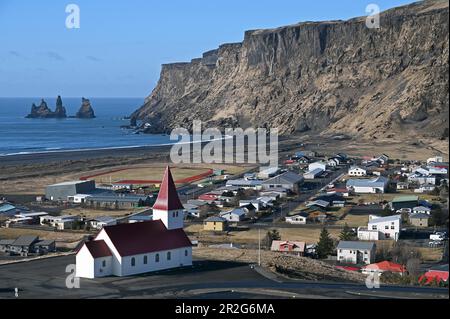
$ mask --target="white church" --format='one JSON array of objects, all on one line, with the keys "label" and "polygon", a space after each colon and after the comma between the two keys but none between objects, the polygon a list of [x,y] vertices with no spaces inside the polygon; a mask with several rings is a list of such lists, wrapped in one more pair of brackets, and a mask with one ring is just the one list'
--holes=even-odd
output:
[{"label": "white church", "polygon": [[169,167],[167,167],[165,173],[157,199],[153,208],[153,220],[148,222],[125,224],[104,227],[93,241],[86,242],[78,252],[76,256],[76,276],[82,278],[94,278],[110,276],[128,276],[180,267],[192,266],[192,244],[183,229],[184,219],[184,208],[179,198]]}]

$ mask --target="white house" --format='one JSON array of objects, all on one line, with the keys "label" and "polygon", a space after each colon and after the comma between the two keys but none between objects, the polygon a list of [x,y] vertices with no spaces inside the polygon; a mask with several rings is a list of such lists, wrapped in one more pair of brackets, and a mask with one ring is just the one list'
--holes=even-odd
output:
[{"label": "white house", "polygon": [[[363,228],[358,228],[358,238],[361,240],[374,240],[389,239],[393,239],[397,241],[399,237],[401,229],[401,215],[396,215],[385,217],[380,217],[372,215],[369,218],[367,229]],[[374,233],[378,231],[378,234]]]},{"label": "white house", "polygon": [[240,200],[239,203],[239,207],[241,207],[245,206],[250,205],[250,204],[254,206],[256,210],[256,212],[258,212],[267,206],[259,200],[258,199],[254,199],[252,200]]},{"label": "white house", "polygon": [[323,162],[315,162],[308,165],[308,171],[312,171],[319,168],[320,169],[323,171],[326,171],[327,167],[327,163]]},{"label": "white house", "polygon": [[77,195],[69,196],[68,197],[68,201],[71,202],[79,204],[81,204],[85,203],[87,198],[91,197],[91,195],[83,194],[75,194]]},{"label": "white house", "polygon": [[108,216],[103,216],[90,220],[90,222],[89,222],[91,227],[98,230],[102,229],[103,227],[116,225],[117,223],[116,219]]},{"label": "white house", "polygon": [[424,214],[430,215],[431,213],[431,209],[427,207],[423,206],[417,206],[412,209],[412,213],[415,214],[421,213]]},{"label": "white house", "polygon": [[73,224],[78,221],[81,221],[81,217],[79,216],[65,215],[67,216],[53,216],[47,215],[45,216],[41,216],[40,219],[40,224],[43,225],[49,225],[59,230],[63,230],[72,228]]},{"label": "white house", "polygon": [[220,216],[230,222],[239,222],[245,219],[246,213],[244,209],[240,208],[237,208],[230,211],[221,213]]},{"label": "white house", "polygon": [[173,179],[169,168],[167,168],[163,179],[158,197],[153,209],[153,221],[123,224],[104,227],[93,241],[85,243],[76,255],[76,277],[91,278],[110,276],[127,276],[192,265],[192,244],[183,229],[183,215],[184,209],[179,199]]},{"label": "white house", "polygon": [[356,176],[354,177],[362,176],[366,176],[368,171],[360,167],[356,166],[351,166],[348,172],[349,177],[350,176]]},{"label": "white house", "polygon": [[442,163],[443,161],[443,157],[441,156],[436,156],[434,157],[428,158],[427,161],[427,165],[434,163]]},{"label": "white house", "polygon": [[307,224],[307,219],[309,215],[310,214],[305,213],[301,213],[293,216],[289,216],[285,218],[285,221],[290,224],[298,224],[303,225]]},{"label": "white house", "polygon": [[383,193],[386,191],[389,181],[386,177],[381,176],[374,179],[349,179],[346,184],[347,189],[352,191],[356,193]]},{"label": "white house", "polygon": [[338,262],[342,263],[357,264],[371,264],[375,259],[376,249],[376,245],[372,242],[350,241],[340,241],[337,247],[337,258]]}]

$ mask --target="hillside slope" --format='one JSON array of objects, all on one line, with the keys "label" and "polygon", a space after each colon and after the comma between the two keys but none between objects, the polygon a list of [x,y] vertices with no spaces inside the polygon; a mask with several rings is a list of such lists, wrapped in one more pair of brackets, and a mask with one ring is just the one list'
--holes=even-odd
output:
[{"label": "hillside slope", "polygon": [[358,139],[386,139],[400,140],[407,136],[435,140],[448,138],[448,89],[449,26],[447,1],[427,1],[392,9],[381,14],[381,29],[368,29],[365,24],[365,17],[345,21],[307,22],[275,29],[247,31],[243,43],[225,44],[188,63],[163,64],[159,82],[142,107],[132,114],[132,119],[142,120],[152,125],[146,131],[152,133],[167,132],[176,127],[190,128],[195,118],[207,122],[209,126],[278,127],[284,135],[302,132],[316,132],[324,136],[345,134]]}]

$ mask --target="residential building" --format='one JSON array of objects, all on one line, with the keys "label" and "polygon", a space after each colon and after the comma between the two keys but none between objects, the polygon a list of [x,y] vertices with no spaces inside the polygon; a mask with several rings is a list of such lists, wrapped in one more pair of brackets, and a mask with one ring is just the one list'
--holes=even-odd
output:
[{"label": "residential building", "polygon": [[95,185],[95,181],[91,180],[89,181],[75,181],[65,182],[47,186],[46,191],[45,197],[49,200],[54,201],[67,201],[69,196],[73,196],[79,194],[89,194],[95,191],[96,189]]},{"label": "residential building", "polygon": [[290,224],[298,224],[303,225],[307,224],[307,220],[309,216],[309,214],[304,212],[291,216],[287,216],[285,219],[286,222]]},{"label": "residential building", "polygon": [[327,163],[325,162],[313,162],[315,163],[310,163],[308,166],[308,170],[311,171],[312,171],[319,168],[320,169],[323,171],[326,171],[327,167]]},{"label": "residential building", "polygon": [[303,176],[305,180],[313,180],[321,176],[324,172],[324,170],[320,168],[316,168],[316,169],[311,170],[305,173]]},{"label": "residential building", "polygon": [[395,263],[388,261],[382,261],[382,262],[370,264],[371,265],[364,266],[361,268],[361,272],[367,275],[371,274],[376,273],[380,274],[386,272],[395,273],[401,276],[403,276],[407,271],[406,267],[403,265]]},{"label": "residential building", "polygon": [[216,216],[212,216],[204,220],[204,230],[207,231],[217,231],[219,232],[226,231],[228,227],[228,222],[226,218]]},{"label": "residential building", "polygon": [[412,211],[414,214],[418,214],[420,213],[430,215],[431,213],[431,208],[423,206],[417,206],[412,209]]},{"label": "residential building", "polygon": [[275,176],[280,172],[280,168],[278,167],[264,167],[266,168],[261,168],[260,172],[258,174],[258,178],[262,179],[266,179],[271,178]]},{"label": "residential building", "polygon": [[246,213],[244,209],[242,208],[238,208],[225,212],[220,213],[220,217],[224,218],[225,219],[229,222],[240,222],[244,220],[246,216]]},{"label": "residential building", "polygon": [[371,242],[353,241],[340,241],[337,247],[337,258],[338,262],[342,263],[357,264],[370,264],[374,262],[376,253],[376,247],[375,243]]},{"label": "residential building", "polygon": [[240,200],[239,203],[239,207],[244,207],[250,205],[252,205],[254,208],[256,212],[258,212],[266,208],[266,206],[264,203],[257,199],[253,199],[249,200]]},{"label": "residential building", "polygon": [[49,240],[40,240],[38,236],[28,235],[24,236],[21,236],[16,239],[10,240],[0,240],[0,252],[8,253],[12,255],[16,255],[27,256],[30,254],[42,254],[56,251],[56,246],[55,241]]},{"label": "residential building", "polygon": [[428,224],[430,217],[431,216],[425,213],[414,213],[409,216],[409,221],[412,226],[421,227],[427,227],[430,225]]},{"label": "residential building", "polygon": [[367,170],[363,168],[357,166],[353,166],[349,168],[348,173],[349,176],[359,177],[366,176],[367,174]]},{"label": "residential building", "polygon": [[87,278],[94,278],[114,275],[121,277],[192,265],[192,244],[183,229],[184,208],[179,199],[169,166],[167,167],[153,211],[153,221],[136,223],[120,224],[113,226],[107,226],[103,228],[93,241],[85,243],[76,255],[76,272],[78,277]]},{"label": "residential building", "polygon": [[385,193],[389,182],[388,178],[382,176],[372,179],[349,179],[346,184],[347,189],[356,193]]},{"label": "residential building", "polygon": [[407,195],[403,196],[400,196],[396,197],[389,203],[391,210],[392,210],[396,211],[404,208],[408,208],[413,209],[413,208],[418,206],[419,197],[414,195]]},{"label": "residential building", "polygon": [[294,254],[299,256],[303,256],[305,252],[305,246],[306,246],[305,242],[291,241],[283,241],[273,240],[271,246],[271,251],[283,252],[284,253]]},{"label": "residential building", "polygon": [[89,221],[90,226],[95,229],[100,230],[104,227],[108,226],[112,226],[117,224],[117,223],[116,219],[108,216],[101,216],[103,217],[98,217]]},{"label": "residential building", "polygon": [[303,176],[301,176],[293,172],[289,171],[269,179],[263,182],[262,185],[263,189],[268,190],[272,190],[276,188],[280,188],[281,187],[289,190],[293,192],[299,192],[299,186],[303,184],[304,180]]},{"label": "residential building", "polygon": [[428,284],[434,282],[440,283],[443,282],[448,283],[449,273],[449,268],[448,263],[446,264],[433,266],[423,275],[419,278],[419,282],[426,284]]},{"label": "residential building", "polygon": [[130,209],[142,207],[150,207],[154,203],[154,199],[152,197],[143,195],[112,194],[103,194],[101,195],[94,195],[86,198],[85,203],[88,206],[93,208],[116,209]]},{"label": "residential building", "polygon": [[399,190],[405,190],[409,189],[409,183],[405,182],[398,182],[396,185],[396,189]]},{"label": "residential building", "polygon": [[239,187],[243,189],[252,189],[257,190],[261,189],[263,181],[257,180],[235,179],[237,180],[228,180],[226,184],[227,187],[231,186],[232,187]]},{"label": "residential building", "polygon": [[44,216],[40,216],[40,224],[43,225],[47,225],[56,228],[57,230],[61,230],[72,229],[73,225],[77,222],[81,221],[81,217],[79,216],[66,215],[64,216],[53,216],[48,215]]},{"label": "residential building", "polygon": [[[396,215],[385,217],[380,217],[372,215],[369,218],[368,226],[368,230],[374,231],[378,231],[380,234],[379,239],[394,239],[396,242],[399,238],[401,227],[401,222],[402,218],[401,215]],[[364,239],[363,237],[359,239]],[[359,233],[358,236],[359,238]]]}]

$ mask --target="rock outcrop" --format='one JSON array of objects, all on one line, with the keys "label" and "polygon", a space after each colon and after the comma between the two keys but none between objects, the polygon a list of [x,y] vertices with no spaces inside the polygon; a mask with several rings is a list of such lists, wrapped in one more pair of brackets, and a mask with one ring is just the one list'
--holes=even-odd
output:
[{"label": "rock outcrop", "polygon": [[67,116],[65,107],[63,105],[62,100],[60,96],[58,96],[56,103],[56,107],[54,112],[50,109],[44,99],[42,99],[40,104],[41,105],[37,106],[33,103],[31,109],[31,111],[29,115],[27,115],[27,118],[66,118]]},{"label": "rock outcrop", "polygon": [[345,21],[307,22],[275,29],[247,31],[243,43],[226,44],[188,63],[163,64],[159,82],[143,106],[129,117],[147,125],[147,133],[163,133],[177,127],[191,128],[194,119],[207,122],[207,126],[276,127],[284,134],[315,132],[323,136],[346,135],[356,138],[376,139],[380,138],[401,139],[407,135],[435,139],[444,139],[448,137],[449,97],[448,93],[449,23],[448,1],[425,1],[385,11],[380,16],[381,29],[368,29],[365,16]]},{"label": "rock outcrop", "polygon": [[90,119],[95,118],[95,114],[90,102],[90,100],[83,97],[82,100],[82,104],[79,110],[76,115],[76,118],[86,119]]}]

